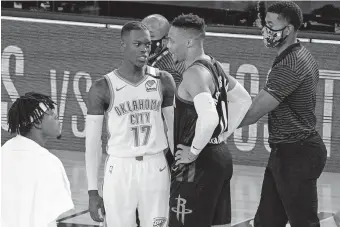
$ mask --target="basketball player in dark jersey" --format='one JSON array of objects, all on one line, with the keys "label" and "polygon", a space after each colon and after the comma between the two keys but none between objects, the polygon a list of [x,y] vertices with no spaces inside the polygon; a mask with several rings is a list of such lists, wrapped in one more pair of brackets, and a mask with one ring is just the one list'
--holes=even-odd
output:
[{"label": "basketball player in dark jersey", "polygon": [[172,177],[170,199],[169,227],[193,227],[230,226],[231,219],[230,181],[233,171],[232,158],[224,141],[237,127],[243,118],[251,104],[251,98],[245,89],[232,77],[225,74],[219,62],[204,53],[203,42],[205,35],[205,21],[194,14],[177,16],[172,23],[168,36],[169,40],[168,47],[176,63],[184,61],[187,68],[183,75],[183,79],[179,85],[176,96],[175,120],[174,131],[175,162],[172,168]]}]

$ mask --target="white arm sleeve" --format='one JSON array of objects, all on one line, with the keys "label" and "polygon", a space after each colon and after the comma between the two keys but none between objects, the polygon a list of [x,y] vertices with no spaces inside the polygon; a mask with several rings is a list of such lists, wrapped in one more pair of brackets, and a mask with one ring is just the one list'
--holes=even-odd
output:
[{"label": "white arm sleeve", "polygon": [[227,91],[228,107],[228,131],[225,133],[227,134],[225,138],[229,137],[237,128],[240,124],[245,116],[250,107],[252,103],[252,100],[249,94],[243,86],[238,82],[237,82],[234,88],[228,92]]},{"label": "white arm sleeve", "polygon": [[173,135],[174,131],[174,108],[173,106],[170,106],[162,108],[162,110],[165,122],[166,122],[167,132],[168,144],[170,149],[173,155],[174,153],[174,139]]},{"label": "white arm sleeve", "polygon": [[218,115],[214,101],[211,94],[207,92],[203,92],[195,96],[193,100],[198,117],[196,124],[195,133],[191,148],[191,152],[196,155],[200,153],[210,140],[215,129],[218,124],[218,119],[219,121]]},{"label": "white arm sleeve", "polygon": [[101,138],[104,115],[87,115],[86,120],[85,129],[86,133],[85,144],[85,157],[86,169],[88,184],[88,190],[98,190],[98,177],[99,171],[102,155],[102,142]]}]

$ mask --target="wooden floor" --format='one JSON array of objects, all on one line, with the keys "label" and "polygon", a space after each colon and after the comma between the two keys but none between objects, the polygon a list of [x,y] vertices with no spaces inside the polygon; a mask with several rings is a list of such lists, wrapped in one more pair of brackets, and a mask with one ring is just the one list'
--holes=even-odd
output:
[{"label": "wooden floor", "polygon": [[[236,223],[241,223],[249,219],[253,218],[259,202],[262,182],[263,178],[264,168],[251,166],[242,166],[234,165],[234,173],[231,186],[232,206],[232,225],[236,225]],[[86,210],[88,207],[88,202],[87,187],[85,167],[85,158],[84,153],[80,152],[58,151],[54,150],[53,153],[60,158],[64,165],[71,184],[72,195],[75,206],[75,210],[68,212],[62,216],[67,216]],[[319,212],[335,213],[340,211],[340,173],[332,173],[324,172],[318,182],[319,208]],[[98,225],[98,223],[92,221],[88,213],[62,221],[68,223],[88,225]],[[101,181],[103,174],[103,163],[101,169]]]}]

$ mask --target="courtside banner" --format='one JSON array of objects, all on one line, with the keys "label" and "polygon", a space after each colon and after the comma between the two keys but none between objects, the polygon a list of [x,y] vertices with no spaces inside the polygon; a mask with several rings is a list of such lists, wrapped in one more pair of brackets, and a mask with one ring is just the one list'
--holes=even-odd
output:
[{"label": "courtside banner", "polygon": [[[29,21],[17,21],[2,19],[1,34],[2,69],[1,76],[1,126],[2,130],[1,145],[11,137],[7,131],[7,111],[17,97],[31,91],[40,92],[51,96],[58,105],[58,113],[62,122],[63,136],[61,140],[52,140],[46,145],[51,149],[79,151],[84,152],[84,118],[86,111],[87,93],[93,82],[120,65],[122,57],[120,50],[120,30],[115,26],[108,28],[99,24],[77,25],[44,23]],[[340,49],[340,45],[318,40],[314,43],[312,39],[312,43],[303,41],[303,45],[309,49],[318,62],[320,71],[320,78],[318,88],[316,110],[318,123],[316,127],[326,143],[328,154],[328,161],[325,171],[340,172]],[[223,64],[224,70],[237,78],[253,97],[263,88],[275,54],[272,50],[266,49],[258,37],[244,37],[212,33],[208,33],[205,44],[206,52],[214,56]],[[266,117],[256,124],[236,131],[228,140],[229,148],[232,152],[235,164],[265,166],[270,151],[267,141],[268,135]],[[104,142],[106,134],[102,135]]]}]

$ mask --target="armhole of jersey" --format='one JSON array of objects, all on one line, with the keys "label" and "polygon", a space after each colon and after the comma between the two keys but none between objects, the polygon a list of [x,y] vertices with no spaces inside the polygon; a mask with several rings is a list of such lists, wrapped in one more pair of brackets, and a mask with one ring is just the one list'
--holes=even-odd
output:
[{"label": "armhole of jersey", "polygon": [[110,93],[110,101],[108,109],[104,112],[107,112],[111,111],[114,104],[114,91],[112,83],[110,77],[107,75],[109,74],[105,75],[104,76],[104,77],[106,80],[109,87]]},{"label": "armhole of jersey", "polygon": [[214,90],[213,95],[217,90],[218,92],[219,88],[218,84],[216,80],[218,79],[210,69],[202,63],[200,62],[196,62],[192,64],[192,66],[196,65],[200,66],[204,68],[208,71],[212,78],[213,83],[215,86],[215,92]]}]

